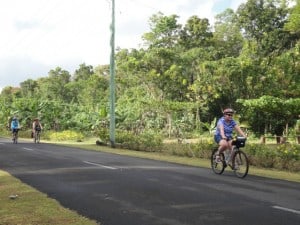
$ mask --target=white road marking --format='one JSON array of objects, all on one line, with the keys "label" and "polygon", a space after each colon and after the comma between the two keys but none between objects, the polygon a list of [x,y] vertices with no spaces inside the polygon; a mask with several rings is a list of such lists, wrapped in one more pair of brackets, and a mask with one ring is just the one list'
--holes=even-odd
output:
[{"label": "white road marking", "polygon": [[296,214],[300,214],[300,211],[296,210],[283,207],[277,206],[273,206],[273,208],[285,211],[291,212]]},{"label": "white road marking", "polygon": [[115,167],[106,166],[101,164],[100,164],[87,161],[83,161],[84,163],[92,165],[101,167],[114,170],[118,168]]},{"label": "white road marking", "polygon": [[35,151],[33,149],[29,148],[22,148],[25,150],[30,151]]}]

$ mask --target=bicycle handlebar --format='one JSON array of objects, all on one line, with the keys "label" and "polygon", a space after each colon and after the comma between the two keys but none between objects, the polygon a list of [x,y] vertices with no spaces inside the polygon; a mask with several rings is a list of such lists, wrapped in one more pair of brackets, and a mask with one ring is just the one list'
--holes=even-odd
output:
[{"label": "bicycle handlebar", "polygon": [[244,147],[247,139],[246,137],[237,136],[232,142],[232,145],[234,145],[239,148],[240,147]]}]

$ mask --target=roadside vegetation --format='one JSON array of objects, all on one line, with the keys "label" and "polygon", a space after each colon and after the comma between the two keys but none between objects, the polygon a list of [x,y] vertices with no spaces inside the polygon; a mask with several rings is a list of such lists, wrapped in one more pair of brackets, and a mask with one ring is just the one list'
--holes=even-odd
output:
[{"label": "roadside vegetation", "polygon": [[[118,138],[122,139],[130,135],[136,144],[135,136],[146,140],[150,133],[166,138],[195,138],[213,130],[217,118],[221,117],[224,107],[231,107],[236,110],[235,119],[256,138],[274,136],[279,137],[279,142],[284,142],[286,138],[300,139],[300,120],[299,116],[300,102],[300,37],[299,0],[292,6],[281,0],[248,0],[235,11],[228,9],[216,16],[215,23],[210,25],[210,20],[193,15],[181,24],[178,15],[165,15],[159,12],[149,17],[149,32],[142,34],[141,49],[118,49],[116,54],[115,87],[115,125],[119,132]],[[74,131],[85,137],[96,136],[104,140],[110,123],[110,65],[100,65],[96,67],[82,63],[73,74],[59,67],[53,68],[43,78],[23,80],[18,87],[7,86],[3,88],[0,95],[0,128],[8,127],[12,117],[17,115],[24,130],[30,130],[34,118],[38,117],[46,130],[54,133]],[[116,139],[118,143],[124,141]]]}]

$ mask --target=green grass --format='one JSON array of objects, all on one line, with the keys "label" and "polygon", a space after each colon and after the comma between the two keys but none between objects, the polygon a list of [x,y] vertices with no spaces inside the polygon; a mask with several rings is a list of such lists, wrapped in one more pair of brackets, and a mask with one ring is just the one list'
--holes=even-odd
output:
[{"label": "green grass", "polygon": [[[65,225],[69,224],[76,225],[94,225],[98,224],[94,221],[79,215],[74,211],[72,211],[61,206],[56,200],[48,198],[45,194],[41,193],[35,189],[23,183],[6,172],[0,170],[0,219],[0,225]],[[12,196],[17,196],[16,198],[12,198]]]}]

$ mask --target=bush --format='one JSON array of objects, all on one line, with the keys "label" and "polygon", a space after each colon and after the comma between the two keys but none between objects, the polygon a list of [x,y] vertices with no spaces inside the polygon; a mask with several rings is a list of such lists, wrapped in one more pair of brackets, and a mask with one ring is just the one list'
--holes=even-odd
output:
[{"label": "bush", "polygon": [[245,147],[245,151],[249,158],[251,166],[252,165],[265,168],[269,168],[282,169],[290,171],[296,172],[300,171],[300,146],[286,143],[288,144],[274,145],[250,144]]},{"label": "bush", "polygon": [[96,134],[98,135],[102,142],[107,143],[109,142],[109,130],[106,128],[100,128],[102,129],[98,129]]},{"label": "bush", "polygon": [[[287,170],[293,172],[300,172],[300,146],[298,145],[287,144],[277,145],[248,144],[247,144],[245,148],[241,149],[245,151],[249,159],[251,165],[264,168]],[[167,154],[185,157],[195,157],[199,158],[210,159],[212,149],[217,145],[209,140],[202,140],[198,143],[164,143],[162,151]]]},{"label": "bush", "polygon": [[120,144],[121,146],[119,147],[140,151],[161,151],[162,145],[162,137],[159,135],[155,133],[150,131],[144,132],[138,135],[135,135],[134,133],[127,131],[117,131],[116,136],[116,142]]},{"label": "bush", "polygon": [[50,140],[57,141],[83,141],[84,137],[84,135],[80,133],[75,131],[71,131],[67,130],[68,131],[56,132],[47,132],[47,135],[44,137]]},{"label": "bush", "polygon": [[215,144],[210,141],[204,141],[206,140],[195,143],[165,143],[163,146],[163,152],[173,155],[189,157],[193,157],[209,159],[214,145]]}]

